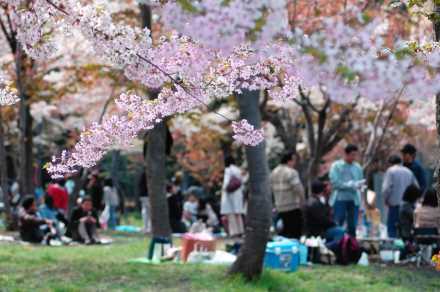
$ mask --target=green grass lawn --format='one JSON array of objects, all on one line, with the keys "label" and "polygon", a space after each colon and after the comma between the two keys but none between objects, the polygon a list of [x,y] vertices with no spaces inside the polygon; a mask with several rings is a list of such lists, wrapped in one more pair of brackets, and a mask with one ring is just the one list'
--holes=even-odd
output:
[{"label": "green grass lawn", "polygon": [[0,291],[318,291],[322,292],[331,291],[440,291],[440,273],[423,270],[412,270],[405,268],[386,268],[375,266],[365,268],[359,267],[315,266],[311,268],[303,268],[295,273],[283,273],[272,271],[266,271],[261,280],[255,283],[245,283],[242,279],[236,278],[232,279],[225,276],[226,268],[200,265],[166,264],[156,265],[129,263],[130,259],[141,257],[146,254],[147,240],[136,236],[115,235],[115,244],[107,246],[44,247],[0,244]]}]

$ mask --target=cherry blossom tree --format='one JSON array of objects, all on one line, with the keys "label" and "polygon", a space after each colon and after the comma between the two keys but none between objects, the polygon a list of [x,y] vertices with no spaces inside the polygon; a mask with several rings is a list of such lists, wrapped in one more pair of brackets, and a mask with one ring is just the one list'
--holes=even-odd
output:
[{"label": "cherry blossom tree", "polygon": [[114,22],[108,12],[93,5],[83,5],[75,0],[65,1],[36,0],[32,1],[2,0],[12,11],[18,29],[17,38],[26,53],[33,58],[48,58],[56,49],[57,44],[51,36],[53,29],[79,30],[97,54],[124,71],[126,77],[151,89],[161,89],[153,102],[133,93],[124,93],[115,101],[121,113],[107,117],[101,124],[94,124],[82,134],[80,140],[71,152],[63,152],[47,169],[56,176],[75,171],[80,167],[92,167],[113,145],[128,146],[141,130],[150,130],[172,115],[185,112],[193,108],[206,106],[211,100],[237,94],[242,120],[232,123],[235,139],[245,145],[250,174],[251,192],[245,241],[237,261],[230,270],[234,273],[242,273],[250,279],[260,276],[270,222],[270,193],[267,162],[264,149],[263,134],[260,128],[259,90],[268,91],[270,97],[281,103],[288,101],[301,101],[301,90],[306,92],[317,87],[329,101],[354,104],[361,97],[372,101],[391,100],[397,96],[406,99],[417,99],[431,96],[440,91],[440,81],[437,72],[439,64],[438,50],[421,51],[409,45],[401,46],[395,41],[390,47],[385,40],[386,28],[380,18],[370,20],[358,10],[344,8],[343,13],[322,21],[319,28],[309,35],[297,28],[293,33],[289,33],[286,1],[267,0],[255,1],[171,1],[165,4],[163,18],[165,26],[179,31],[164,36],[157,45],[153,46],[150,32]]}]

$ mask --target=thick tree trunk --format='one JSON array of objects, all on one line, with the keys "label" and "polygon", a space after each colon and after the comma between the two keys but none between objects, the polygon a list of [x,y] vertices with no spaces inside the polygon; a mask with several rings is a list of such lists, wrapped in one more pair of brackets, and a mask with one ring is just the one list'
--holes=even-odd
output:
[{"label": "thick tree trunk", "polygon": [[[262,273],[265,250],[269,236],[271,223],[271,207],[272,203],[269,179],[269,172],[265,149],[265,144],[264,142],[255,147],[246,147],[246,157],[248,162],[250,194],[248,204],[248,210],[246,220],[245,240],[236,261],[231,268],[229,274],[242,274],[246,279],[251,280],[258,278]],[[242,119],[246,119],[257,128],[261,128],[261,115],[259,109],[259,93],[255,91],[251,92],[245,92],[237,98]]]},{"label": "thick tree trunk", "polygon": [[1,108],[0,109],[0,184],[2,192],[5,212],[5,222],[7,227],[11,225],[12,221],[12,215],[10,203],[9,190],[7,179],[8,179],[7,171],[7,167],[6,163],[7,159],[5,144],[5,140],[3,124]]},{"label": "thick tree trunk", "polygon": [[[151,215],[152,233],[153,237],[158,237],[171,238],[171,229],[169,219],[169,215],[168,204],[166,196],[166,151],[167,127],[164,120],[147,133],[147,149],[145,159],[145,163],[147,179],[147,187],[151,209]],[[151,7],[141,4],[140,7],[143,27],[148,27],[151,31],[152,21],[152,16]],[[158,95],[153,94],[152,99]]]},{"label": "thick tree trunk", "polygon": [[147,186],[151,208],[151,215],[152,231],[153,237],[164,237],[169,238],[171,235],[171,230],[169,220],[169,216],[168,205],[166,197],[166,168],[165,164],[166,160],[166,126],[164,122],[161,122],[148,132],[147,137],[148,145],[145,159],[147,180]]},{"label": "thick tree trunk", "polygon": [[24,83],[25,75],[26,57],[21,49],[18,49],[15,57],[17,81],[17,87],[20,99],[19,114],[20,143],[19,148],[19,159],[20,163],[19,168],[20,195],[32,195],[34,191],[33,184],[33,153],[32,118],[30,112],[30,98],[26,91],[26,87]]}]

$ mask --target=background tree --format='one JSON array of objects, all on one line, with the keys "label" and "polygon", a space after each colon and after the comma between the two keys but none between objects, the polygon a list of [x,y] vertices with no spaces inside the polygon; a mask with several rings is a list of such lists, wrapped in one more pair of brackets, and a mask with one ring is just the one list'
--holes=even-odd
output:
[{"label": "background tree", "polygon": [[[171,238],[171,229],[169,221],[169,213],[166,195],[166,166],[167,146],[167,136],[168,128],[165,120],[161,120],[152,130],[148,131],[145,137],[146,148],[145,159],[145,163],[148,193],[151,206],[151,213],[152,231],[153,237]],[[152,12],[151,7],[144,4],[140,4],[142,23],[143,27],[146,27],[152,30]],[[157,98],[158,92],[153,91],[150,97],[153,100]]]}]

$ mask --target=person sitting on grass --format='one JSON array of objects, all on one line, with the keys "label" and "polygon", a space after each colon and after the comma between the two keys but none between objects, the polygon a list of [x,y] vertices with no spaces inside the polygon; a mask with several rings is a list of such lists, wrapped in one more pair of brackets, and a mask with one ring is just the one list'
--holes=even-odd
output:
[{"label": "person sitting on grass", "polygon": [[81,242],[87,244],[96,244],[100,243],[100,242],[97,236],[97,229],[99,226],[99,222],[98,217],[96,212],[93,208],[92,199],[86,195],[82,200],[79,206],[74,209],[72,213],[68,230],[68,233],[74,241]]},{"label": "person sitting on grass", "polygon": [[53,199],[51,196],[47,195],[44,198],[44,204],[40,206],[38,210],[38,214],[41,218],[52,221],[56,232],[56,237],[58,237],[58,239],[61,239],[62,235],[60,223],[61,222],[66,226],[68,225],[68,221],[66,219],[63,214],[62,214],[55,208]]},{"label": "person sitting on grass", "polygon": [[22,209],[19,216],[19,229],[21,240],[32,243],[39,243],[46,242],[48,245],[52,236],[51,229],[54,223],[50,220],[44,219],[38,216],[36,203],[34,197],[25,197],[22,203]]},{"label": "person sitting on grass", "polygon": [[199,204],[199,199],[190,187],[186,194],[187,197],[185,202],[183,206],[183,209],[182,220],[189,229],[197,220],[197,216]]},{"label": "person sitting on grass", "polygon": [[215,233],[219,233],[219,221],[217,216],[212,207],[207,201],[206,199],[200,199],[198,203],[197,214],[197,219],[202,221],[209,228]]},{"label": "person sitting on grass", "polygon": [[410,185],[405,191],[403,195],[403,202],[400,208],[399,213],[399,234],[402,239],[406,241],[412,241],[415,206],[416,201],[421,197],[421,192],[419,188],[414,185]]},{"label": "person sitting on grass", "polygon": [[416,228],[436,228],[440,234],[440,214],[438,211],[438,202],[436,192],[436,190],[430,187],[426,192],[424,196],[422,204],[416,208],[414,215],[414,224]]},{"label": "person sitting on grass", "polygon": [[309,199],[306,206],[305,215],[306,228],[309,236],[319,236],[326,239],[329,242],[341,239],[346,231],[342,228],[337,226],[332,217],[332,210],[328,203],[328,198],[325,194],[326,186],[322,181],[317,180],[312,183],[311,191],[312,189],[312,195]]}]

